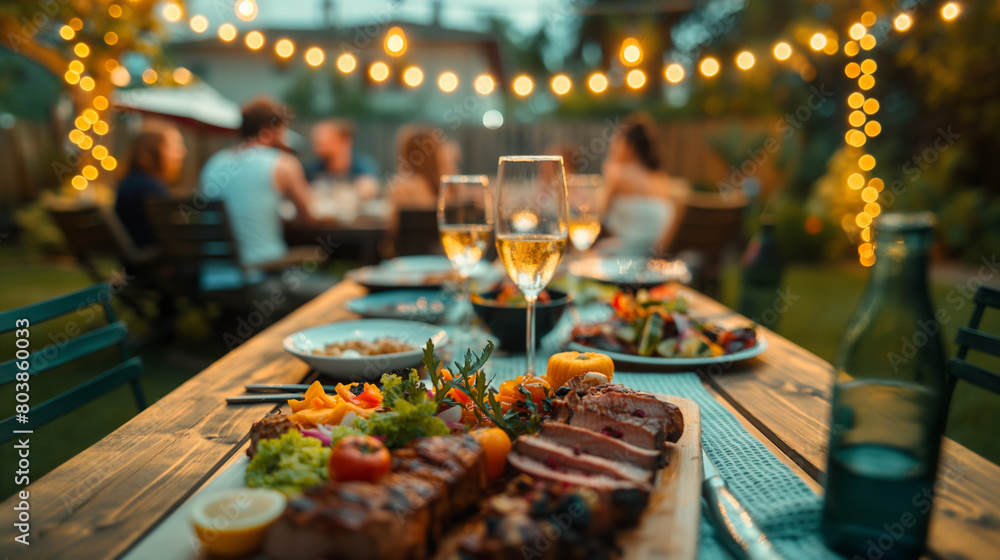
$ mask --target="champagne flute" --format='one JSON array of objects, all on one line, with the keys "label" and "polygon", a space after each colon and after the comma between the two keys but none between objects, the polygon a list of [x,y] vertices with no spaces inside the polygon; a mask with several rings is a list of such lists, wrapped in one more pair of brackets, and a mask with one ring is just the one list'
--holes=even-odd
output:
[{"label": "champagne flute", "polygon": [[569,239],[575,249],[581,252],[588,250],[594,243],[600,232],[605,206],[604,180],[600,174],[571,174],[567,178],[569,209]]},{"label": "champagne flute", "polygon": [[496,244],[499,255],[509,275],[525,297],[527,304],[527,374],[535,373],[535,350],[534,321],[535,303],[540,293],[552,278],[566,250],[568,231],[568,210],[566,182],[562,156],[503,156],[499,161],[496,201]]},{"label": "champagne flute", "polygon": [[493,202],[488,179],[485,175],[450,175],[441,177],[437,214],[440,238],[446,254],[460,277],[458,302],[461,312],[461,336],[469,335],[472,314],[468,294],[469,277],[489,247],[493,234]]}]

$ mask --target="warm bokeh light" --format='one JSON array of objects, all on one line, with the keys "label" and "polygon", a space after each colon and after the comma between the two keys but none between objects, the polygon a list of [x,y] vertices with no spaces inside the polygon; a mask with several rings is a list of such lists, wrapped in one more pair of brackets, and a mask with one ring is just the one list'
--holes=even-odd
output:
[{"label": "warm bokeh light", "polygon": [[[83,131],[89,130],[90,126],[90,122],[86,120],[83,116],[79,116],[74,120],[74,124],[78,130]],[[81,140],[83,138],[81,135]]]},{"label": "warm bokeh light", "polygon": [[868,74],[873,74],[877,68],[877,65],[875,61],[871,59],[866,59],[860,64],[860,68],[863,73]]},{"label": "warm bokeh light", "polygon": [[863,201],[868,202],[872,202],[877,199],[879,194],[878,191],[871,187],[865,187],[861,193],[861,197]]},{"label": "warm bokeh light", "polygon": [[65,40],[72,40],[75,36],[75,32],[72,28],[67,25],[65,25],[60,28],[59,33],[61,37]]},{"label": "warm bokeh light", "polygon": [[112,72],[120,66],[117,60],[113,59],[108,59],[105,63],[105,68],[108,73]]},{"label": "warm bokeh light", "polygon": [[868,184],[869,187],[874,188],[877,192],[881,192],[884,188],[884,183],[882,179],[876,177],[871,179]]},{"label": "warm bokeh light", "polygon": [[144,70],[142,74],[142,80],[148,84],[152,84],[156,82],[158,78],[157,72],[153,68],[149,68]]},{"label": "warm bokeh light", "polygon": [[85,76],[80,79],[79,87],[85,91],[92,91],[95,86],[95,80],[89,76]]},{"label": "warm bokeh light", "polygon": [[845,73],[847,77],[852,79],[858,77],[861,73],[860,65],[854,62],[849,62],[845,67]]},{"label": "warm bokeh light", "polygon": [[90,137],[85,135],[79,144],[78,143],[79,147],[85,150],[89,150],[93,146],[93,142]]},{"label": "warm bokeh light", "polygon": [[80,80],[80,74],[69,69],[64,75],[64,79],[68,84],[73,85],[77,84]]},{"label": "warm bokeh light", "polygon": [[857,130],[852,130],[847,132],[846,139],[847,143],[853,146],[857,147],[861,147],[866,143],[867,139],[866,135],[862,132]]},{"label": "warm bokeh light", "polygon": [[86,188],[88,181],[84,177],[80,175],[75,175],[71,180],[71,184],[74,188],[78,190],[82,190]]},{"label": "warm bokeh light", "polygon": [[80,42],[75,45],[73,50],[76,55],[81,58],[87,57],[90,53],[90,47],[84,43]]},{"label": "warm bokeh light", "polygon": [[389,75],[389,67],[383,62],[376,62],[371,65],[369,69],[369,74],[372,79],[377,82],[381,82],[387,79]]},{"label": "warm bokeh light", "polygon": [[864,102],[863,107],[864,112],[870,115],[874,114],[878,111],[879,107],[878,101],[874,99],[869,99]]},{"label": "warm bokeh light", "polygon": [[458,86],[459,81],[457,75],[449,70],[440,74],[438,80],[438,85],[441,90],[446,93],[453,92]]},{"label": "warm bokeh light", "polygon": [[953,19],[959,15],[960,11],[958,4],[954,2],[950,2],[941,7],[941,15],[944,20],[949,21]]},{"label": "warm bokeh light", "polygon": [[69,132],[68,138],[75,144],[81,142],[85,135],[80,129],[75,129]]},{"label": "warm bokeh light", "polygon": [[112,4],[108,9],[109,15],[113,18],[118,18],[122,16],[123,11],[120,5],[116,4]]},{"label": "warm bokeh light", "polygon": [[864,176],[859,173],[852,173],[848,178],[848,184],[851,188],[856,190],[861,188],[864,186],[865,182]]},{"label": "warm bokeh light", "polygon": [[131,81],[131,77],[129,71],[123,66],[119,66],[110,72],[110,76],[111,82],[118,87],[125,87],[129,85]]},{"label": "warm bokeh light", "polygon": [[475,91],[481,95],[488,95],[493,92],[495,86],[495,82],[489,75],[481,74],[475,78],[474,85]]},{"label": "warm bokeh light", "polygon": [[417,87],[423,82],[423,73],[421,69],[415,66],[411,66],[404,71],[403,76],[404,83],[411,87]]},{"label": "warm bokeh light", "polygon": [[119,39],[118,35],[114,31],[109,31],[104,35],[104,39],[105,43],[112,46],[118,43]]},{"label": "warm bokeh light", "polygon": [[[873,245],[869,242],[866,241],[860,245],[857,250],[860,255],[863,255],[873,250]],[[867,229],[869,228],[864,228]]]},{"label": "warm bokeh light", "polygon": [[100,136],[107,134],[109,130],[109,126],[106,122],[98,120],[93,125],[93,129],[94,133]]},{"label": "warm bokeh light", "polygon": [[96,122],[99,118],[98,112],[93,109],[86,109],[80,114],[88,123],[92,124]]},{"label": "warm bokeh light", "polygon": [[677,63],[672,63],[666,67],[664,74],[668,82],[673,83],[678,83],[683,80],[685,73],[683,66]]},{"label": "warm bokeh light", "polygon": [[819,51],[823,50],[826,46],[828,41],[825,35],[821,33],[815,33],[810,39],[810,47],[814,50]]},{"label": "warm bokeh light", "polygon": [[861,237],[862,241],[867,242],[871,241],[871,232],[870,228],[864,228],[861,233]]},{"label": "warm bokeh light", "polygon": [[859,158],[859,166],[862,170],[869,171],[873,169],[876,165],[876,161],[874,157],[869,154],[865,154]]},{"label": "warm bokeh light", "polygon": [[755,62],[755,58],[753,54],[748,51],[743,51],[737,56],[736,61],[737,66],[742,70],[747,70],[753,67]]},{"label": "warm bokeh light", "polygon": [[859,110],[855,110],[849,115],[848,120],[849,124],[853,127],[859,127],[863,125],[866,120],[866,116],[863,112]]},{"label": "warm bokeh light", "polygon": [[881,212],[881,208],[878,203],[873,201],[866,204],[864,209],[867,214],[873,217],[877,217]]},{"label": "warm bokeh light", "polygon": [[264,37],[260,32],[256,31],[252,31],[246,35],[245,42],[247,46],[253,50],[257,50],[261,48],[264,44]]},{"label": "warm bokeh light", "polygon": [[224,41],[229,42],[236,38],[237,30],[235,26],[229,23],[225,23],[219,27],[218,32],[219,37]]},{"label": "warm bokeh light", "polygon": [[165,19],[172,22],[176,22],[180,19],[182,15],[182,11],[179,5],[171,2],[164,5],[162,13]]},{"label": "warm bokeh light", "polygon": [[870,252],[861,256],[860,261],[861,264],[866,267],[871,267],[875,263],[875,259],[874,252]]},{"label": "warm bokeh light", "polygon": [[852,92],[848,97],[847,101],[850,108],[856,109],[861,108],[865,100],[863,94],[856,92]]},{"label": "warm bokeh light", "polygon": [[110,171],[115,169],[117,165],[117,162],[115,158],[111,156],[109,156],[101,160],[101,166],[106,170]]},{"label": "warm bokeh light", "polygon": [[385,49],[387,53],[393,56],[398,56],[403,54],[406,49],[406,41],[404,33],[402,29],[398,27],[393,27],[388,32],[385,41]]},{"label": "warm bokeh light", "polygon": [[306,50],[305,57],[306,63],[311,66],[316,67],[322,64],[325,58],[323,50],[317,47],[312,47]]},{"label": "warm bokeh light", "polygon": [[601,73],[593,73],[588,80],[588,88],[595,93],[602,93],[608,88],[608,79]]},{"label": "warm bokeh light", "polygon": [[74,60],[69,63],[68,67],[69,71],[79,74],[83,73],[85,69],[83,63],[78,60]]},{"label": "warm bokeh light", "polygon": [[702,74],[707,77],[711,77],[717,74],[720,67],[718,62],[715,58],[707,57],[700,62],[699,69]]},{"label": "warm bokeh light", "polygon": [[855,221],[858,227],[864,228],[869,226],[872,222],[872,216],[864,212],[860,212],[856,217]]},{"label": "warm bokeh light", "polygon": [[626,76],[626,82],[629,87],[633,89],[638,89],[644,86],[646,81],[646,77],[643,71],[638,69],[632,69]]},{"label": "warm bokeh light", "polygon": [[637,39],[633,38],[627,38],[623,43],[620,54],[622,63],[628,66],[635,66],[641,61],[642,55],[642,50]]},{"label": "warm bokeh light", "polygon": [[569,92],[572,86],[572,82],[568,76],[564,74],[561,74],[554,76],[551,82],[551,88],[554,93],[558,95],[564,95]]},{"label": "warm bokeh light", "polygon": [[83,26],[83,22],[79,17],[75,17],[71,19],[67,23],[72,30],[76,31],[80,31]]},{"label": "warm bokeh light", "polygon": [[275,45],[275,51],[277,55],[283,58],[287,58],[291,56],[294,52],[294,44],[290,40],[286,39],[280,39]]},{"label": "warm bokeh light", "polygon": [[189,22],[189,25],[192,30],[197,33],[201,33],[205,32],[208,28],[209,24],[208,19],[203,15],[198,14],[192,17]]},{"label": "warm bokeh light", "polygon": [[516,94],[523,97],[529,95],[533,89],[533,82],[528,76],[522,75],[513,80],[513,89]]},{"label": "warm bokeh light", "polygon": [[192,73],[187,68],[183,67],[179,67],[173,70],[172,76],[175,82],[181,85],[186,85],[191,81],[192,77]]},{"label": "warm bokeh light", "polygon": [[847,56],[852,57],[857,55],[860,51],[859,47],[857,42],[853,41],[848,41],[844,46],[844,51]]},{"label": "warm bokeh light", "polygon": [[869,90],[874,86],[875,82],[874,78],[870,75],[865,74],[861,76],[858,80],[858,85],[860,89],[865,90]]},{"label": "warm bokeh light", "polygon": [[85,178],[89,180],[93,180],[97,178],[98,174],[97,168],[92,165],[86,165],[81,169],[81,173]]},{"label": "warm bokeh light", "polygon": [[354,56],[348,53],[345,53],[338,57],[336,64],[339,70],[344,73],[349,73],[353,71],[357,66],[357,62]]},{"label": "warm bokeh light", "polygon": [[867,31],[865,26],[860,23],[856,23],[850,27],[849,31],[849,35],[852,39],[856,40],[860,40],[865,35]]},{"label": "warm bokeh light", "polygon": [[93,102],[93,106],[98,110],[102,111],[106,109],[109,105],[108,99],[103,96],[99,95],[94,98]]},{"label": "warm bokeh light", "polygon": [[911,18],[908,14],[902,13],[895,18],[893,23],[896,30],[901,32],[907,30],[911,26],[912,22]]},{"label": "warm bokeh light", "polygon": [[864,128],[864,133],[870,137],[874,137],[878,135],[881,131],[881,125],[876,121],[872,120],[867,123]]},{"label": "warm bokeh light", "polygon": [[859,42],[860,46],[863,50],[870,50],[875,47],[877,42],[874,36],[870,34],[866,34]]},{"label": "warm bokeh light", "polygon": [[791,46],[787,43],[783,42],[779,42],[779,43],[775,45],[773,49],[773,53],[776,59],[781,60],[787,60],[791,56],[792,52]]},{"label": "warm bokeh light", "polygon": [[235,12],[238,18],[244,21],[252,21],[257,16],[258,10],[256,2],[253,0],[239,0],[235,6]]},{"label": "warm bokeh light", "polygon": [[92,154],[96,159],[101,160],[109,155],[108,151],[106,147],[101,145],[93,147]]},{"label": "warm bokeh light", "polygon": [[875,13],[871,11],[867,11],[862,14],[861,18],[861,22],[864,26],[869,27],[873,26],[876,22],[877,18]]}]

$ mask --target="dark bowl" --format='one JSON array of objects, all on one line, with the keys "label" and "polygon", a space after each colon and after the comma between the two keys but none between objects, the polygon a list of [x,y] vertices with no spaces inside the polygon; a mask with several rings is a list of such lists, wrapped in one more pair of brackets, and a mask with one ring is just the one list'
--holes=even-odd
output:
[{"label": "dark bowl", "polygon": [[[485,301],[472,301],[473,308],[488,330],[499,339],[499,347],[507,352],[524,352],[526,348],[527,327],[526,322],[526,307],[522,304],[518,306],[496,303],[495,299],[500,289],[479,294]],[[548,289],[551,301],[547,303],[535,303],[535,334],[536,348],[542,338],[553,330],[562,316],[571,298],[565,292]]]}]

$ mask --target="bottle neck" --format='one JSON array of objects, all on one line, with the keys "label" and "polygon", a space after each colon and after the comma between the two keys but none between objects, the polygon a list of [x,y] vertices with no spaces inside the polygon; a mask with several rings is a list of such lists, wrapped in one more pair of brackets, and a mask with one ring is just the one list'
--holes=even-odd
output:
[{"label": "bottle neck", "polygon": [[928,292],[927,274],[929,257],[930,234],[927,230],[901,232],[894,231],[880,232],[876,240],[875,249],[876,260],[871,274],[871,288],[880,292],[881,297],[892,300],[919,301],[927,298]]}]

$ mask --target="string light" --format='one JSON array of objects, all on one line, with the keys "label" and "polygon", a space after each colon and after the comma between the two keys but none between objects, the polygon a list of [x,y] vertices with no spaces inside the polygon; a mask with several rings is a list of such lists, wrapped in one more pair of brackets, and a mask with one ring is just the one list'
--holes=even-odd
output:
[{"label": "string light", "polygon": [[181,85],[185,85],[189,83],[192,77],[192,73],[188,69],[184,67],[179,67],[173,70],[172,76],[175,82]]},{"label": "string light", "polygon": [[632,69],[626,76],[626,82],[629,87],[633,89],[637,89],[642,88],[646,81],[646,77],[643,71],[638,69]]},{"label": "string light", "polygon": [[591,91],[595,93],[602,93],[608,88],[608,81],[604,74],[598,72],[593,74],[592,74],[588,80],[588,86]]},{"label": "string light", "polygon": [[878,135],[881,131],[881,125],[876,121],[872,120],[865,124],[864,133],[869,137],[874,137]]},{"label": "string light", "polygon": [[400,56],[406,51],[406,43],[405,36],[401,28],[397,27],[393,27],[389,31],[385,40],[385,51],[392,56]]},{"label": "string light", "polygon": [[856,130],[852,130],[847,133],[846,140],[849,145],[856,147],[861,147],[866,143],[867,139],[866,135],[860,131]]},{"label": "string light", "polygon": [[863,109],[866,114],[872,115],[876,113],[879,108],[879,104],[877,100],[873,99],[867,99],[863,104]]},{"label": "string light", "polygon": [[389,67],[383,62],[376,62],[369,67],[369,74],[372,79],[377,82],[382,82],[388,78],[389,74]]},{"label": "string light", "polygon": [[85,76],[80,79],[79,87],[85,91],[90,91],[94,89],[95,85],[95,80],[89,76]]},{"label": "string light", "polygon": [[84,66],[81,61],[77,60],[73,60],[68,64],[69,71],[79,74],[84,73]]},{"label": "string light", "polygon": [[513,83],[513,89],[516,94],[523,97],[529,95],[533,89],[533,82],[526,74],[516,77]]},{"label": "string light", "polygon": [[858,80],[858,84],[861,89],[866,91],[870,89],[874,86],[875,82],[874,78],[870,75],[866,74],[861,76]]},{"label": "string light", "polygon": [[862,170],[867,171],[872,170],[875,166],[876,162],[874,157],[869,154],[864,154],[859,159],[859,166]]},{"label": "string light", "polygon": [[677,63],[672,63],[666,67],[664,74],[668,82],[673,83],[678,83],[683,80],[685,73],[683,66]]},{"label": "string light", "polygon": [[[79,131],[85,131],[89,130],[90,126],[90,122],[86,120],[83,116],[79,116],[74,120],[74,124]],[[85,137],[81,136],[81,141]]]},{"label": "string light", "polygon": [[236,15],[240,20],[248,22],[253,20],[257,15],[258,10],[256,2],[253,0],[239,0],[235,6],[235,11]]},{"label": "string light", "polygon": [[856,217],[856,224],[860,227],[865,228],[869,226],[872,222],[872,216],[864,212],[860,212]]},{"label": "string light", "polygon": [[844,51],[847,56],[852,57],[857,55],[860,50],[857,42],[853,41],[848,41],[844,46]]},{"label": "string light", "polygon": [[753,67],[755,63],[755,58],[751,52],[747,51],[743,51],[737,56],[736,61],[737,66],[742,70],[747,70]]},{"label": "string light", "polygon": [[876,40],[874,36],[870,34],[866,34],[859,42],[860,46],[863,50],[869,50],[873,49],[876,45]]},{"label": "string light", "polygon": [[403,79],[406,84],[411,87],[417,87],[423,82],[423,73],[419,67],[412,66],[404,70]]},{"label": "string light", "polygon": [[774,46],[773,51],[775,58],[782,61],[787,59],[791,56],[792,52],[791,46],[784,42],[780,42]]},{"label": "string light", "polygon": [[67,25],[65,25],[60,28],[59,33],[61,37],[65,40],[72,40],[75,36],[75,32],[72,28]]},{"label": "string light", "polygon": [[118,61],[114,59],[108,59],[105,63],[105,68],[108,73],[112,72],[119,67]]},{"label": "string light", "polygon": [[98,110],[102,111],[108,108],[109,104],[108,99],[101,95],[99,95],[94,98],[93,102],[93,106]]},{"label": "string light", "polygon": [[848,97],[847,101],[850,108],[855,109],[861,108],[865,101],[863,94],[856,92],[852,92]]},{"label": "string light", "polygon": [[861,197],[863,201],[868,202],[872,202],[876,200],[878,196],[878,191],[871,187],[865,187],[861,193]]},{"label": "string light", "polygon": [[97,178],[98,174],[97,168],[92,165],[85,165],[81,170],[81,174],[87,179],[92,181]]},{"label": "string light", "polygon": [[307,63],[311,66],[316,67],[320,66],[323,62],[325,58],[324,52],[320,48],[316,47],[311,47],[306,51],[305,55],[305,59]]},{"label": "string light", "polygon": [[860,65],[854,62],[849,62],[845,67],[845,73],[847,77],[852,79],[857,78],[861,74],[861,70]]},{"label": "string light", "polygon": [[447,71],[440,74],[438,80],[438,85],[441,90],[446,93],[451,93],[458,87],[458,80],[457,75],[449,71]]},{"label": "string light", "polygon": [[109,156],[101,160],[101,166],[106,170],[110,171],[115,169],[117,165],[117,162],[115,158],[111,156]]},{"label": "string light", "polygon": [[702,74],[707,77],[711,77],[717,74],[720,68],[720,66],[717,60],[711,57],[707,57],[701,61],[699,68]]},{"label": "string light", "polygon": [[84,177],[80,175],[76,175],[71,179],[71,184],[75,189],[79,190],[83,190],[87,187],[88,181]]},{"label": "string light", "polygon": [[145,83],[150,84],[156,83],[158,76],[157,72],[153,68],[148,68],[142,72],[142,79]]},{"label": "string light", "polygon": [[474,82],[474,87],[477,93],[484,96],[489,94],[493,91],[495,86],[494,81],[489,75],[483,74],[477,76]]},{"label": "string light", "polygon": [[858,127],[862,126],[865,122],[866,118],[865,114],[861,111],[855,110],[850,114],[848,119],[849,123],[853,127]]},{"label": "string light", "polygon": [[90,47],[84,43],[80,42],[74,46],[74,52],[78,57],[83,58],[87,57],[90,53]]},{"label": "string light", "polygon": [[850,37],[855,40],[859,40],[865,35],[867,31],[864,25],[860,23],[856,23],[850,27],[849,32]]},{"label": "string light", "polygon": [[869,187],[874,188],[877,192],[881,192],[884,188],[884,183],[881,179],[876,177],[871,179],[868,184]]},{"label": "string light", "polygon": [[84,135],[82,141],[78,144],[81,149],[88,150],[94,145],[92,139],[88,136]]},{"label": "string light", "polygon": [[79,129],[75,129],[70,132],[68,136],[71,142],[75,144],[79,144],[85,136],[83,132]]},{"label": "string light", "polygon": [[104,40],[106,44],[110,45],[114,45],[118,43],[119,38],[117,34],[112,31],[108,31],[104,36]]},{"label": "string light", "polygon": [[280,57],[285,58],[289,58],[294,52],[294,44],[290,40],[286,39],[280,39],[275,45],[275,51]]},{"label": "string light", "polygon": [[863,73],[868,74],[873,74],[877,68],[877,65],[875,61],[871,59],[866,59],[860,64],[860,68]]},{"label": "string light", "polygon": [[112,4],[108,9],[109,15],[113,18],[118,18],[122,15],[123,11],[120,5],[116,4]]},{"label": "string light", "polygon": [[356,67],[357,63],[355,57],[350,54],[346,53],[337,58],[336,64],[339,70],[344,73],[349,73],[353,71]]},{"label": "string light", "polygon": [[236,38],[237,34],[237,30],[235,26],[229,23],[225,23],[219,27],[218,34],[221,39],[226,42],[230,42]]},{"label": "string light", "polygon": [[865,182],[864,176],[859,173],[852,173],[848,178],[848,183],[849,187],[856,190],[860,189],[864,186]]},{"label": "string light", "polygon": [[96,135],[103,136],[109,132],[109,126],[106,122],[102,121],[98,121],[93,124],[93,130]]},{"label": "string light", "polygon": [[902,13],[895,18],[893,23],[896,30],[902,32],[907,30],[911,26],[912,22],[911,18],[908,14]]},{"label": "string light", "polygon": [[877,18],[876,14],[871,11],[866,11],[861,17],[861,22],[864,26],[869,27],[873,26],[876,22]]},{"label": "string light", "polygon": [[86,109],[80,114],[88,123],[92,124],[96,122],[99,118],[98,114],[95,110],[91,109]]},{"label": "string light", "polygon": [[164,5],[162,12],[164,18],[171,22],[175,22],[179,20],[182,16],[182,11],[179,5],[175,3],[171,2]]},{"label": "string light", "polygon": [[627,66],[635,66],[641,61],[642,55],[642,51],[638,40],[630,37],[624,41],[621,50],[620,55],[622,63]]},{"label": "string light", "polygon": [[264,37],[260,32],[256,31],[252,31],[246,35],[245,41],[246,45],[253,50],[258,50],[263,46],[264,42]]},{"label": "string light", "polygon": [[828,41],[825,35],[821,33],[815,33],[810,40],[810,45],[813,50],[818,51],[823,50],[826,46]]},{"label": "string light", "polygon": [[110,75],[111,83],[118,87],[125,87],[129,85],[131,81],[131,76],[127,69],[123,66],[119,66],[112,70]]},{"label": "string light", "polygon": [[556,95],[564,95],[568,93],[572,87],[572,83],[569,77],[564,74],[558,74],[551,79],[551,88]]},{"label": "string light", "polygon": [[200,14],[192,17],[189,22],[189,25],[192,30],[197,33],[203,33],[208,29],[209,23],[206,17]]},{"label": "string light", "polygon": [[954,2],[950,2],[941,7],[941,15],[944,20],[949,21],[954,19],[959,15],[960,11],[958,4]]},{"label": "string light", "polygon": [[73,17],[68,23],[71,29],[75,31],[80,31],[83,26],[83,21],[77,17]]},{"label": "string light", "polygon": [[108,151],[106,147],[101,145],[97,145],[92,149],[92,154],[97,160],[101,160],[108,156]]}]

